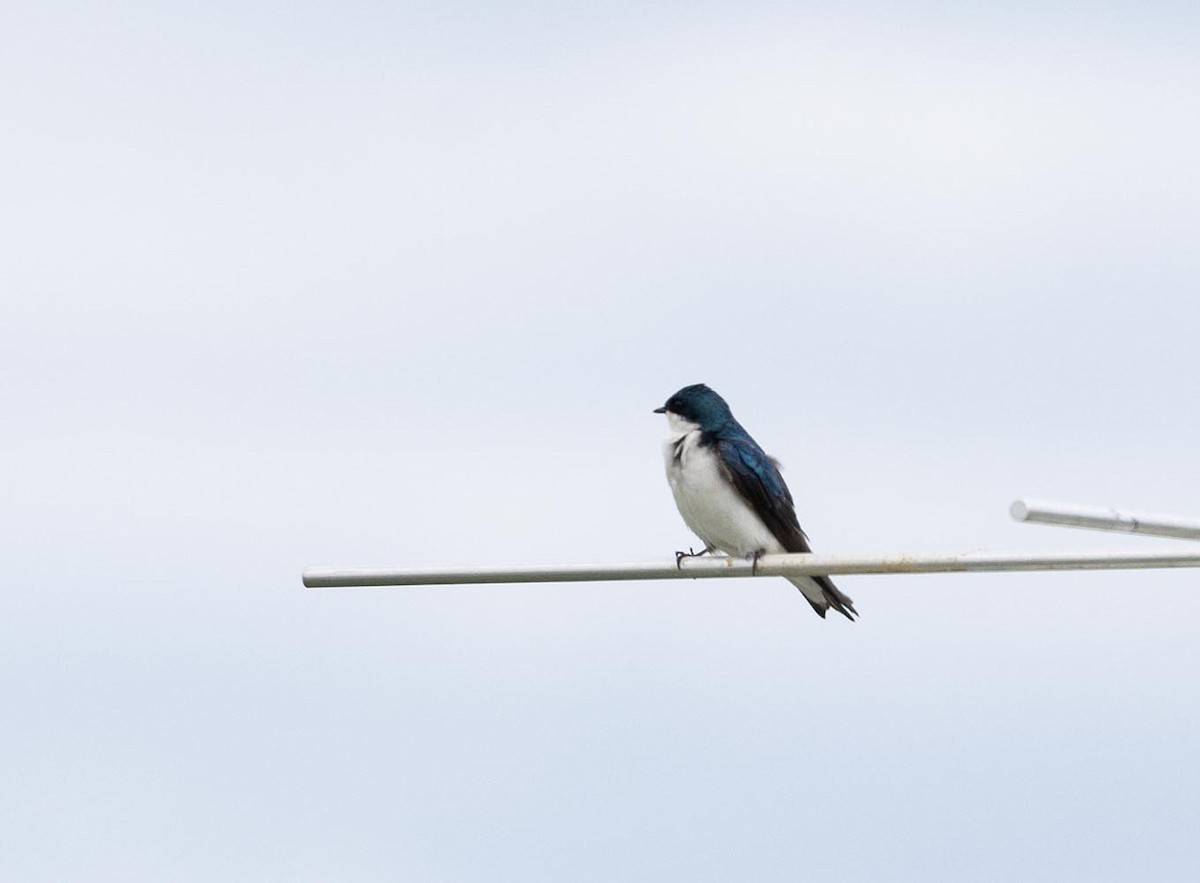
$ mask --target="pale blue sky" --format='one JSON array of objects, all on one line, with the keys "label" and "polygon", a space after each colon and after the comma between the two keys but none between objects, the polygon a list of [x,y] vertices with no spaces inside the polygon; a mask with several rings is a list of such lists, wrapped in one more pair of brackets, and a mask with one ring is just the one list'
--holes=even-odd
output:
[{"label": "pale blue sky", "polygon": [[661,402],[682,384],[708,381],[785,470],[818,551],[1160,548],[1173,544],[1012,524],[1006,506],[1018,496],[1198,513],[1200,19],[1189,4],[1008,5],[846,4],[388,5],[7,4],[1,13],[0,168],[0,413],[5,583],[0,619],[3,880],[1189,880],[1197,877],[1200,586],[1195,572],[841,578],[863,619],[821,622],[783,580],[305,592],[304,564],[422,565],[655,558],[691,544],[660,471]]}]

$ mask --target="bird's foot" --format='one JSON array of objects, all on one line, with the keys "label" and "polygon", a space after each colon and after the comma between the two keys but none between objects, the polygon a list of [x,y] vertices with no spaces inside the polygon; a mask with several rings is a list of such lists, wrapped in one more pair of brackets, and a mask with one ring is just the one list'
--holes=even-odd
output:
[{"label": "bird's foot", "polygon": [[752,565],[752,575],[757,575],[757,569],[759,560],[765,552],[762,548],[747,556],[750,560]]},{"label": "bird's foot", "polygon": [[687,552],[679,551],[675,551],[677,569],[681,569],[681,563],[684,558],[695,557],[700,557],[712,551],[712,547],[707,546],[697,553],[690,546]]}]

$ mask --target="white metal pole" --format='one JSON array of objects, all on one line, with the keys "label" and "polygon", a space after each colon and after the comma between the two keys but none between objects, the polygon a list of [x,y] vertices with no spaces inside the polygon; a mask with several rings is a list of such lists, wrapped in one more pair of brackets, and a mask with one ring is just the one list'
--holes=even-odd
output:
[{"label": "white metal pole", "polygon": [[1151,513],[1123,511],[1111,509],[1041,501],[1016,500],[1010,507],[1010,513],[1015,520],[1121,532],[1189,539],[1200,539],[1200,518],[1193,518]]},{"label": "white metal pole", "polygon": [[1200,567],[1200,550],[1185,552],[1150,551],[1059,553],[983,552],[874,555],[837,555],[795,554],[763,555],[755,566],[749,560],[718,557],[685,557],[677,566],[675,561],[605,564],[399,569],[358,567],[309,567],[302,574],[306,588],[327,588],[498,583],[528,583],[707,578],[727,577],[862,574],[1178,568]]}]

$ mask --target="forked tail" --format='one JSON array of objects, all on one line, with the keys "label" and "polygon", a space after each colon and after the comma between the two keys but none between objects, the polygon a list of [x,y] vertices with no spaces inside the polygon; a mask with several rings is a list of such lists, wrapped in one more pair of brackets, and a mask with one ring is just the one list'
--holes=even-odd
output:
[{"label": "forked tail", "polygon": [[824,576],[788,578],[800,591],[819,616],[825,618],[827,609],[832,608],[852,621],[858,615],[851,599],[837,588],[829,577]]}]

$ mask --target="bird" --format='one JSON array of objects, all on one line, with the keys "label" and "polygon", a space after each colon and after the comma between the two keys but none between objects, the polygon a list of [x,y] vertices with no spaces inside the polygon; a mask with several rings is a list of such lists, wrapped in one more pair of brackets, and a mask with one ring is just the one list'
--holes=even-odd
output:
[{"label": "bird", "polygon": [[[653,412],[666,415],[669,431],[663,450],[666,474],[677,507],[685,523],[705,544],[700,552],[677,553],[679,558],[719,551],[731,556],[754,558],[766,553],[808,553],[812,551],[795,513],[793,498],[782,476],[779,463],[766,453],[733,415],[727,401],[703,383],[684,386]],[[838,589],[828,576],[788,577],[822,619],[830,607],[852,620],[858,615],[850,598]]]}]

